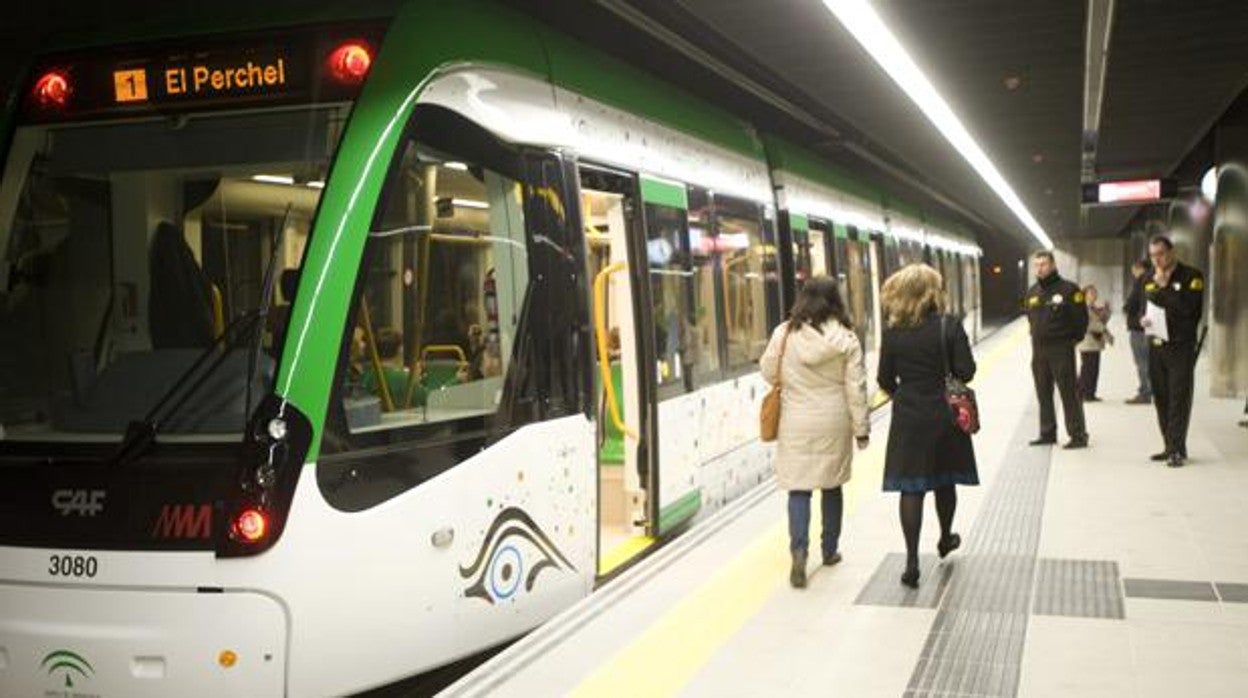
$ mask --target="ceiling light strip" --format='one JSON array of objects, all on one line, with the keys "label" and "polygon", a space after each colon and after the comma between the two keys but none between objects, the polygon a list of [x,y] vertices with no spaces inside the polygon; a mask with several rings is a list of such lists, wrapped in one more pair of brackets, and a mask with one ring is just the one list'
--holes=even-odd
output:
[{"label": "ceiling light strip", "polygon": [[1051,239],[935,88],[866,0],[824,0],[824,4],[859,43],[911,99],[938,130],[963,157],[1022,223],[1045,250],[1054,247]]}]

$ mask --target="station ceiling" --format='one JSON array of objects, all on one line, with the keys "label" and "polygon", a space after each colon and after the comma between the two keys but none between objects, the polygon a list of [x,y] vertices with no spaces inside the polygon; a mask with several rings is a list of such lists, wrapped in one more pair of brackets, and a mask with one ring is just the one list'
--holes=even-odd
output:
[{"label": "station ceiling", "polygon": [[[1092,209],[1080,216],[1085,60],[1088,2],[1077,0],[875,0],[872,4],[957,113],[1047,232],[1055,239],[1120,235],[1137,208]],[[1024,228],[818,0],[595,0],[600,7],[630,7],[683,35],[709,53],[739,65],[752,63],[771,79],[776,90],[803,102],[812,101],[848,125],[844,138],[863,139],[999,229],[1029,240]],[[1115,0],[1095,166],[1099,178],[1169,175],[1248,84],[1248,2],[1219,0]]]}]

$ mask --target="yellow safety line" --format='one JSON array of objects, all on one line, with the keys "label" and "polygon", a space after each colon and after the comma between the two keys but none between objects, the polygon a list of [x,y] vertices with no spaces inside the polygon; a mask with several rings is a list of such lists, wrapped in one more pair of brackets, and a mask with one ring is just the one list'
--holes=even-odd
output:
[{"label": "yellow safety line", "polygon": [[648,548],[655,542],[655,538],[644,535],[638,535],[624,541],[613,548],[600,559],[598,571],[600,576],[606,575],[630,560],[638,554]]},{"label": "yellow safety line", "polygon": [[[787,581],[786,572],[789,562],[786,521],[782,520],[756,537],[746,548],[697,589],[682,599],[629,644],[587,677],[570,695],[587,697],[618,696],[664,696],[676,694],[693,679],[709,659],[756,614]],[[852,516],[861,500],[876,495],[882,476],[886,438],[880,433],[855,461],[855,477],[843,486],[845,516]],[[1026,336],[1026,325],[1017,329],[981,361],[981,376],[993,370]],[[819,511],[813,501],[811,510]]]}]

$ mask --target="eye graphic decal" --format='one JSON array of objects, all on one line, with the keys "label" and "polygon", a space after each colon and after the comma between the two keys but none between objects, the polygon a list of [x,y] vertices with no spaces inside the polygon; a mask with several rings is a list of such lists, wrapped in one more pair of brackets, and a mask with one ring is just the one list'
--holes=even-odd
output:
[{"label": "eye graphic decal", "polygon": [[465,596],[481,598],[492,605],[512,598],[519,590],[522,583],[525,591],[531,591],[540,573],[547,568],[576,570],[524,510],[514,507],[510,507],[503,510],[493,521],[474,562],[468,567],[459,567],[459,573],[464,580],[476,579],[464,592]]}]

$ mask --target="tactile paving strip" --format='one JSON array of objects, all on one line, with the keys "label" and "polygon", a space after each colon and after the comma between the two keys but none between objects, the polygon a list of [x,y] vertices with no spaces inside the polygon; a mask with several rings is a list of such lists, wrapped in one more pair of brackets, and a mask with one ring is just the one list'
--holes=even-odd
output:
[{"label": "tactile paving strip", "polygon": [[1004,464],[985,500],[970,534],[965,537],[964,548],[943,564],[952,570],[921,657],[912,674],[905,696],[910,697],[945,695],[1016,696],[1028,617],[1032,602],[1043,510],[1051,457],[1050,449],[1026,446],[1037,417],[1033,408],[1023,415],[1003,459]]},{"label": "tactile paving strip", "polygon": [[1218,596],[1215,592],[1213,584],[1205,581],[1172,580],[1128,578],[1123,580],[1126,596],[1134,598],[1144,598],[1174,600],[1205,601],[1214,602],[1218,601]]},{"label": "tactile paving strip", "polygon": [[922,583],[918,589],[911,589],[900,584],[899,580],[905,566],[905,553],[888,553],[854,602],[858,604],[901,607],[936,608],[946,587],[952,568],[945,565],[939,565],[936,555],[920,555],[919,565]]},{"label": "tactile paving strip", "polygon": [[1041,559],[1038,566],[1033,613],[1040,615],[1065,616],[1116,619],[1124,619],[1124,600],[1117,562],[1056,559]]}]

